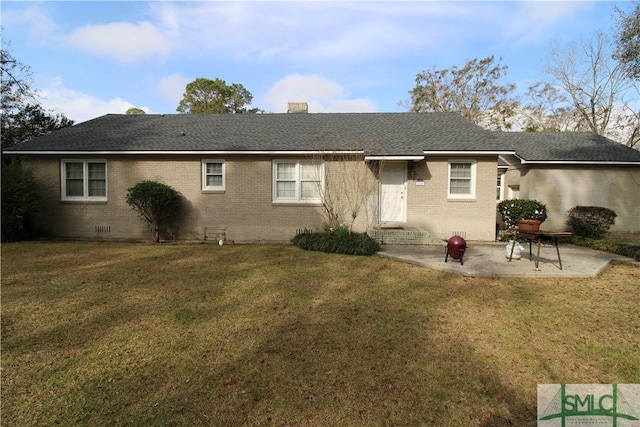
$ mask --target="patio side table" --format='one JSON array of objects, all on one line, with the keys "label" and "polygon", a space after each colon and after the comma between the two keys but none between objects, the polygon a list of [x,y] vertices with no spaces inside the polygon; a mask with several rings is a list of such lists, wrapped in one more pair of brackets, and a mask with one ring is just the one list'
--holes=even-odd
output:
[{"label": "patio side table", "polygon": [[[535,241],[537,244],[537,251],[535,259],[535,268],[538,269],[539,265],[540,249],[541,243],[543,240],[548,241],[553,241],[556,249],[559,263],[559,269],[563,270],[561,258],[558,243],[558,239],[562,237],[572,237],[574,233],[565,231],[561,232],[545,231],[539,230],[541,231],[516,231],[514,238],[521,237],[529,241],[530,261],[532,258],[532,245]],[[510,262],[512,260],[513,250],[515,245],[513,245],[509,259]]]}]

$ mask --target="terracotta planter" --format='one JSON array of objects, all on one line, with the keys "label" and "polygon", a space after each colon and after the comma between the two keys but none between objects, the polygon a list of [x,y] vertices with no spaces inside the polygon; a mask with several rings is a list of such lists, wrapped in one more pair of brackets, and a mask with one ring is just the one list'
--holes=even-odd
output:
[{"label": "terracotta planter", "polygon": [[541,222],[540,220],[527,219],[523,219],[518,221],[518,229],[519,231],[526,232],[539,231]]}]

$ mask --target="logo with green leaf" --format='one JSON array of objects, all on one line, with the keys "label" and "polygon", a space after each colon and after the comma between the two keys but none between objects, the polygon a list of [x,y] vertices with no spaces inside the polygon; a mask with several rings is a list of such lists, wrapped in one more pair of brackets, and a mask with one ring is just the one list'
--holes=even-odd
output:
[{"label": "logo with green leaf", "polygon": [[[591,426],[595,425],[604,426],[623,427],[619,423],[623,421],[624,426],[640,426],[640,420],[638,412],[640,411],[640,385],[625,385],[629,393],[629,399],[618,384],[605,385],[601,384],[553,384],[553,385],[538,385],[538,403],[539,407],[538,420],[538,426]],[[552,395],[551,399],[547,398]]]}]

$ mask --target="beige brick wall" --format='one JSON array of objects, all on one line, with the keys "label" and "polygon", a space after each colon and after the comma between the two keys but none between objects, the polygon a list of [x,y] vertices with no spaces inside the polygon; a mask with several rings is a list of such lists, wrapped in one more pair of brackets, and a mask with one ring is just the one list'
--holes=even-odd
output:
[{"label": "beige brick wall", "polygon": [[628,167],[611,168],[607,167],[560,168],[530,169],[526,176],[528,187],[527,197],[539,200],[546,204],[549,210],[549,217],[545,223],[544,228],[551,229],[565,229],[566,214],[573,206],[602,206],[614,210],[617,214],[616,222],[610,231],[640,232],[640,168]]},{"label": "beige brick wall", "polygon": [[606,167],[581,165],[577,166],[522,168],[508,171],[508,184],[516,185],[520,183],[520,198],[538,200],[546,204],[549,211],[548,218],[542,228],[552,230],[566,230],[566,214],[573,206],[602,206],[614,210],[618,216],[611,231],[628,232],[640,232],[640,168],[632,166]]},{"label": "beige brick wall", "polygon": [[301,228],[322,228],[322,218],[318,206],[276,205],[272,203],[271,179],[272,159],[256,158],[225,158],[226,191],[222,193],[202,192],[201,187],[201,157],[195,157],[178,159],[158,156],[142,162],[135,158],[107,157],[108,191],[108,201],[104,203],[66,202],[61,201],[60,182],[60,158],[29,159],[29,163],[41,178],[51,186],[43,219],[52,235],[73,238],[136,239],[149,239],[150,235],[145,224],[126,202],[127,189],[144,180],[153,180],[170,185],[185,197],[185,207],[177,238],[203,240],[205,227],[227,227],[227,240],[242,242],[251,241],[287,241]]},{"label": "beige brick wall", "polygon": [[[69,238],[100,239],[125,239],[146,240],[151,238],[146,225],[125,201],[127,189],[144,180],[154,180],[170,185],[184,196],[185,207],[177,238],[189,240],[203,240],[206,227],[226,227],[228,240],[238,242],[271,241],[289,241],[299,228],[323,229],[323,217],[320,207],[305,205],[278,205],[272,203],[272,159],[261,157],[224,157],[226,187],[223,193],[202,192],[201,187],[201,156],[147,156],[143,158],[116,156],[95,157],[107,160],[108,201],[103,203],[63,202],[60,195],[60,158],[42,156],[27,160],[36,172],[51,187],[42,219],[51,235]],[[495,231],[495,202],[496,158],[477,158],[476,198],[472,200],[447,200],[448,158],[434,158],[415,164],[415,178],[424,180],[425,186],[415,186],[415,179],[409,178],[407,184],[408,200],[407,213],[408,225],[422,229],[444,240],[455,232],[461,232],[468,240],[493,240]],[[354,230],[363,231],[378,223],[378,197],[376,189],[363,206],[354,225]],[[366,168],[365,176],[375,174],[361,161],[354,161],[350,167]],[[327,163],[327,172],[350,174],[349,169],[331,167]],[[209,160],[216,157],[204,156]]]},{"label": "beige brick wall", "polygon": [[[485,241],[493,241],[495,237],[497,163],[497,156],[470,158],[429,157],[424,161],[413,164],[413,177],[407,182],[408,204],[407,221],[409,225],[428,231],[434,236],[441,239],[446,239],[455,233],[459,233],[468,240]],[[474,199],[451,199],[447,197],[448,175],[448,163],[450,159],[477,160],[476,167],[476,194]],[[423,180],[424,185],[416,185],[417,180]]]}]

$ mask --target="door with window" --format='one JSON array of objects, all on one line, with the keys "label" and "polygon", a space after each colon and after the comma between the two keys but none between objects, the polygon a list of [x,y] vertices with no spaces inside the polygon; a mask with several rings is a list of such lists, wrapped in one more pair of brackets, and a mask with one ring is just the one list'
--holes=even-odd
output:
[{"label": "door with window", "polygon": [[403,162],[386,162],[383,167],[380,178],[380,222],[406,222],[406,164]]}]

